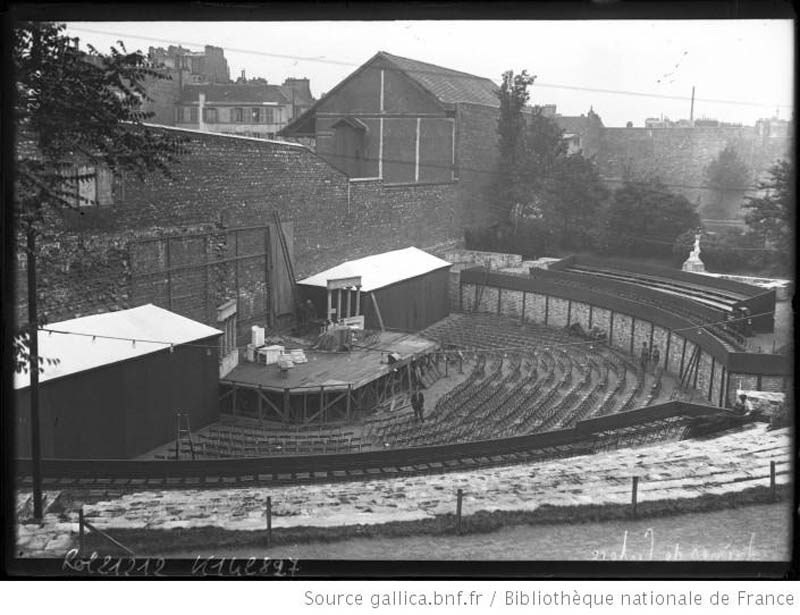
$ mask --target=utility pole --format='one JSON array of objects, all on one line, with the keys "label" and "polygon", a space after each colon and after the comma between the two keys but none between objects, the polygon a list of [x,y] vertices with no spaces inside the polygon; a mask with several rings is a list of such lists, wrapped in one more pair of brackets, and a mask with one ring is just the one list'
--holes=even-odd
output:
[{"label": "utility pole", "polygon": [[689,120],[690,122],[690,126],[694,126],[693,119],[694,106],[695,92],[695,86],[692,86],[691,104],[690,109],[690,116]]},{"label": "utility pole", "polygon": [[42,498],[40,460],[39,387],[38,330],[36,272],[35,245],[35,229],[33,220],[30,220],[27,232],[27,273],[29,340],[30,410],[32,475],[33,485],[33,508],[34,520],[42,521]]}]

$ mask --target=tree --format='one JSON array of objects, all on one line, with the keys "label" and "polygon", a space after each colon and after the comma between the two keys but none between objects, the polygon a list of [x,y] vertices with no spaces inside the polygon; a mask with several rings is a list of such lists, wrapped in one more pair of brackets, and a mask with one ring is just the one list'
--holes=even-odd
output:
[{"label": "tree", "polygon": [[768,179],[758,182],[758,189],[763,193],[756,197],[749,197],[743,206],[746,210],[745,221],[749,228],[764,241],[772,245],[773,249],[785,258],[784,266],[792,262],[793,237],[795,218],[794,167],[788,160],[779,160],[770,168]]},{"label": "tree", "polygon": [[682,232],[699,227],[700,219],[694,207],[684,196],[670,192],[657,178],[646,182],[628,182],[615,191],[606,216],[604,237],[607,251],[620,254],[643,256],[669,256],[674,241]]},{"label": "tree", "polygon": [[16,131],[14,209],[19,239],[26,255],[28,279],[28,322],[19,327],[14,339],[16,366],[19,370],[27,363],[30,375],[32,447],[34,495],[34,516],[41,519],[41,488],[39,467],[38,382],[42,362],[38,354],[38,330],[42,324],[37,309],[37,239],[46,228],[55,226],[65,211],[78,209],[79,202],[85,199],[76,188],[91,179],[90,172],[74,170],[88,166],[129,171],[140,177],[155,171],[169,175],[169,169],[183,151],[183,139],[148,129],[142,122],[152,115],[141,111],[142,101],[149,100],[144,85],[145,80],[165,78],[140,52],[128,53],[122,43],[103,56],[90,46],[88,52],[80,51],[77,40],[64,35],[64,26],[43,22],[17,24],[13,30],[12,57],[15,85],[14,119]]},{"label": "tree", "polygon": [[493,191],[496,207],[501,219],[506,220],[509,213],[517,203],[525,203],[527,196],[525,177],[527,164],[526,119],[523,112],[529,100],[528,87],[535,81],[535,76],[529,75],[524,69],[519,75],[510,70],[503,73],[501,85],[497,93],[500,103],[500,115],[497,126],[499,154],[498,171]]},{"label": "tree", "polygon": [[567,145],[563,138],[564,132],[553,119],[545,115],[542,107],[534,105],[528,122],[527,141],[527,149],[528,187],[535,192],[540,190],[544,181],[551,176],[557,164],[567,156]]},{"label": "tree", "polygon": [[711,207],[707,207],[705,213],[707,218],[726,218],[729,210],[734,209],[730,205],[741,198],[749,183],[750,171],[748,166],[740,159],[736,150],[732,145],[728,145],[716,156],[706,168],[704,173],[706,182],[713,192],[714,196],[714,202]]},{"label": "tree", "polygon": [[541,192],[542,196],[543,225],[552,232],[558,245],[562,248],[581,249],[592,247],[594,240],[594,235],[603,205],[608,193],[602,182],[598,171],[593,161],[578,153],[563,157],[555,157],[546,177],[542,178]]}]

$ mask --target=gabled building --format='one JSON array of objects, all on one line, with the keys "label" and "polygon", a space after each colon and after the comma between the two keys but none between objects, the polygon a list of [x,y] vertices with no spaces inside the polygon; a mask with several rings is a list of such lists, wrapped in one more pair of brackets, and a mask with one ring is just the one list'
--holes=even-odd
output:
[{"label": "gabled building", "polygon": [[580,153],[588,157],[595,155],[598,151],[601,144],[604,125],[600,116],[591,107],[587,113],[579,116],[566,116],[555,114],[551,117],[564,132],[563,136],[567,144],[569,154]]},{"label": "gabled building", "polygon": [[315,138],[316,152],[352,179],[381,179],[387,184],[438,183],[460,181],[471,175],[470,179],[485,184],[475,173],[480,172],[486,180],[493,170],[496,159],[496,124],[499,113],[498,87],[489,79],[419,61],[379,52],[336,86],[282,132],[290,138]]}]

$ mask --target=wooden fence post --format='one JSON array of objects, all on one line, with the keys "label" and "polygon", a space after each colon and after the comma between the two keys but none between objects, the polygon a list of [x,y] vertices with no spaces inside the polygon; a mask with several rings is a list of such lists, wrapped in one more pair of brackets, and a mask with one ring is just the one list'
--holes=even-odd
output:
[{"label": "wooden fence post", "polygon": [[638,487],[639,477],[634,475],[632,483],[632,504],[631,502],[632,510],[632,516],[635,518],[637,515],[637,501]]},{"label": "wooden fence post", "polygon": [[773,459],[770,463],[770,495],[771,501],[775,502],[776,496],[776,464]]},{"label": "wooden fence post", "polygon": [[457,517],[457,534],[461,534],[462,528],[461,522],[462,518],[462,512],[463,490],[458,488],[457,493],[457,509],[456,513]]},{"label": "wooden fence post", "polygon": [[266,503],[266,513],[267,535],[267,547],[271,546],[271,542],[272,522],[271,518],[272,512],[271,500],[271,496],[267,496]]},{"label": "wooden fence post", "polygon": [[85,547],[84,520],[84,515],[83,506],[81,506],[79,510],[79,531],[78,554],[79,558],[82,558],[85,551]]}]

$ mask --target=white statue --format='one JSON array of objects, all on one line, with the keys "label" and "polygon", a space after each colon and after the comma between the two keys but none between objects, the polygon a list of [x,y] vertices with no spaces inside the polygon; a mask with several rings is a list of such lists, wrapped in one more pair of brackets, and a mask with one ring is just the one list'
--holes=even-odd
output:
[{"label": "white statue", "polygon": [[700,244],[701,234],[696,232],[695,236],[695,240],[694,247],[690,255],[690,258],[699,258],[700,250]]},{"label": "white statue", "polygon": [[701,233],[695,233],[695,241],[693,249],[685,262],[683,263],[682,270],[692,272],[705,272],[705,266],[699,255],[701,251],[700,246]]}]

